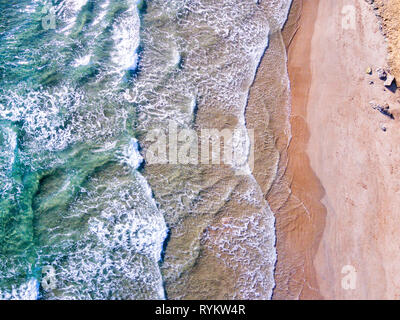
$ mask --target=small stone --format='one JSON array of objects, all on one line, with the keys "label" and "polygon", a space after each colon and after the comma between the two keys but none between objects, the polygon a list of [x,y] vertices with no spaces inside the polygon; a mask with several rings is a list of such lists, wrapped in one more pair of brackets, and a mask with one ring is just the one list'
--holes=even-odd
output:
[{"label": "small stone", "polygon": [[387,128],[384,126],[382,126],[381,129],[384,133],[385,132],[387,131]]},{"label": "small stone", "polygon": [[376,71],[378,75],[379,79],[384,80],[386,80],[387,76],[387,75],[386,71],[382,68],[378,68]]},{"label": "small stone", "polygon": [[379,104],[373,100],[369,102],[369,103],[371,107],[371,108],[376,109],[377,109],[378,106],[379,108]]},{"label": "small stone", "polygon": [[371,75],[372,73],[372,68],[370,67],[369,66],[366,70],[366,74],[367,74]]}]

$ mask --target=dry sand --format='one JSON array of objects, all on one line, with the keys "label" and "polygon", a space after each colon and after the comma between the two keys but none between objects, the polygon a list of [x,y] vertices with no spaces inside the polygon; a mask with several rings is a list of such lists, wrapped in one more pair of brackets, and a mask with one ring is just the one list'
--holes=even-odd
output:
[{"label": "dry sand", "polygon": [[[395,111],[395,121],[370,108],[369,101],[374,100],[379,103],[387,103],[397,109],[399,96],[385,89],[375,72],[371,75],[366,74],[365,69],[370,66],[374,69],[386,65],[387,48],[373,10],[364,0],[304,0],[298,31],[290,45],[288,67],[292,90],[292,109],[291,113],[292,139],[289,149],[289,163],[283,180],[290,182],[291,194],[287,202],[296,197],[306,210],[306,217],[292,210],[277,211],[278,261],[276,272],[277,285],[274,298],[374,299],[398,298],[400,294],[400,155],[398,151],[400,138],[400,115]],[[357,271],[355,289],[345,290],[342,286],[342,267],[350,264]],[[353,6],[355,10],[355,28],[344,28],[342,22],[344,17],[342,9],[346,6]],[[301,252],[304,257],[298,257],[295,252]]]},{"label": "dry sand", "polygon": [[373,0],[373,6],[376,11],[380,23],[382,27],[382,30],[388,40],[388,63],[391,69],[391,71],[396,77],[396,78],[400,79],[400,33],[397,31],[400,30],[400,0]]}]

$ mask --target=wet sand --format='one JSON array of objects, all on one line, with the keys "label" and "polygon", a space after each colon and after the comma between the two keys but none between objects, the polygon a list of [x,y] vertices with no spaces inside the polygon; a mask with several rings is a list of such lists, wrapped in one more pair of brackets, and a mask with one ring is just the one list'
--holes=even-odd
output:
[{"label": "wet sand", "polygon": [[[292,299],[309,298],[318,299],[322,298],[319,292],[312,259],[316,253],[325,223],[326,210],[320,201],[324,194],[324,190],[310,165],[310,161],[306,149],[310,134],[306,121],[308,92],[311,84],[311,71],[309,63],[309,58],[311,51],[311,40],[314,30],[314,23],[318,10],[318,3],[294,1],[291,13],[300,11],[300,17],[297,32],[289,44],[288,57],[288,69],[291,86],[291,110],[290,119],[292,138],[288,149],[289,157],[285,180],[289,181],[291,191],[288,200],[277,212],[278,254],[278,261],[276,271],[277,285],[274,294],[274,299]],[[293,18],[297,17],[298,13],[289,17],[288,25]],[[296,51],[291,51],[293,47]]]},{"label": "wet sand", "polygon": [[[304,0],[302,6],[299,28],[289,46],[288,57],[288,68],[291,85],[291,111],[290,120],[292,137],[288,151],[289,157],[287,168],[281,180],[289,183],[288,201],[274,207],[270,191],[267,198],[277,218],[277,255],[275,299],[374,299],[397,298],[400,293],[400,197],[400,183],[398,142],[400,138],[398,111],[394,109],[395,121],[370,108],[369,102],[388,103],[395,109],[399,107],[398,94],[385,89],[375,72],[368,76],[365,71],[369,66],[375,71],[376,67],[386,66],[387,48],[373,11],[365,1],[347,0]],[[356,270],[354,281],[355,288],[348,290],[342,285],[343,279],[347,274],[341,274],[347,264]],[[343,12],[350,12],[354,8],[354,28],[346,22],[343,27]],[[280,198],[286,193],[281,188],[276,187]]]},{"label": "wet sand", "polygon": [[[275,215],[276,220],[277,252],[277,261],[275,273],[276,286],[274,292],[274,299],[297,299],[304,295],[310,297],[319,298],[311,257],[315,254],[316,250],[315,244],[323,229],[324,222],[323,217],[317,214],[324,209],[319,200],[322,196],[317,179],[312,173],[307,156],[304,151],[308,135],[304,121],[300,118],[294,118],[290,122],[290,102],[289,77],[286,78],[287,71],[286,48],[292,41],[301,8],[301,2],[293,2],[291,14],[283,32],[278,31],[270,36],[270,44],[258,69],[257,75],[251,90],[246,112],[246,122],[248,128],[254,129],[256,135],[255,144],[255,164],[253,174],[261,188],[267,201]],[[302,89],[307,88],[307,82],[302,86],[296,87]],[[316,209],[310,212],[310,204]],[[308,53],[302,53],[300,57],[305,57]],[[288,152],[293,155],[288,159]],[[303,203],[308,200],[307,207]],[[292,138],[292,132],[296,133]],[[319,198],[314,196],[321,194]]]}]

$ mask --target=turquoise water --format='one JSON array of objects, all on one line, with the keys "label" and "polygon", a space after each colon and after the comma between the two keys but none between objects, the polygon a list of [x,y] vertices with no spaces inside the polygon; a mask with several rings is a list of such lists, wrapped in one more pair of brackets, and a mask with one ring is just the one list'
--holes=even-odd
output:
[{"label": "turquoise water", "polygon": [[[0,298],[87,299],[160,298],[164,296],[158,262],[166,232],[164,218],[157,208],[146,181],[137,170],[141,162],[135,137],[135,130],[137,109],[130,100],[128,89],[135,80],[140,22],[139,14],[142,4],[135,1],[55,1],[50,5],[44,1],[7,0],[0,2],[0,187]],[[53,269],[54,278],[49,286],[40,285],[49,268]],[[45,21],[53,11],[55,18],[55,28]]]}]

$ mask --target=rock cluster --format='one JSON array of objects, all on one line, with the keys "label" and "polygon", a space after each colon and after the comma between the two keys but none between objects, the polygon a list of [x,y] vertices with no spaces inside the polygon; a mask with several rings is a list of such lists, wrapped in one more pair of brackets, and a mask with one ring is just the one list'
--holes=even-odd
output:
[{"label": "rock cluster", "polygon": [[397,31],[400,30],[400,1],[396,0],[365,0],[371,7],[377,16],[381,32],[386,37],[388,46],[388,63],[390,67],[392,75],[396,78],[400,78],[400,33]]},{"label": "rock cluster", "polygon": [[[385,81],[384,84],[384,86],[390,88],[394,85],[396,85],[395,81],[395,77],[391,74],[389,70],[385,69],[380,67],[376,69],[376,72],[380,80]],[[393,87],[395,88],[392,88],[395,92],[396,88],[397,87]],[[370,68],[368,68],[367,70],[367,74],[368,72]]]},{"label": "rock cluster", "polygon": [[389,111],[390,107],[388,104],[381,105],[375,102],[376,101],[371,101],[370,103],[371,107],[375,110],[377,110],[383,114],[384,115],[390,118],[390,119],[394,119],[394,115]]}]

